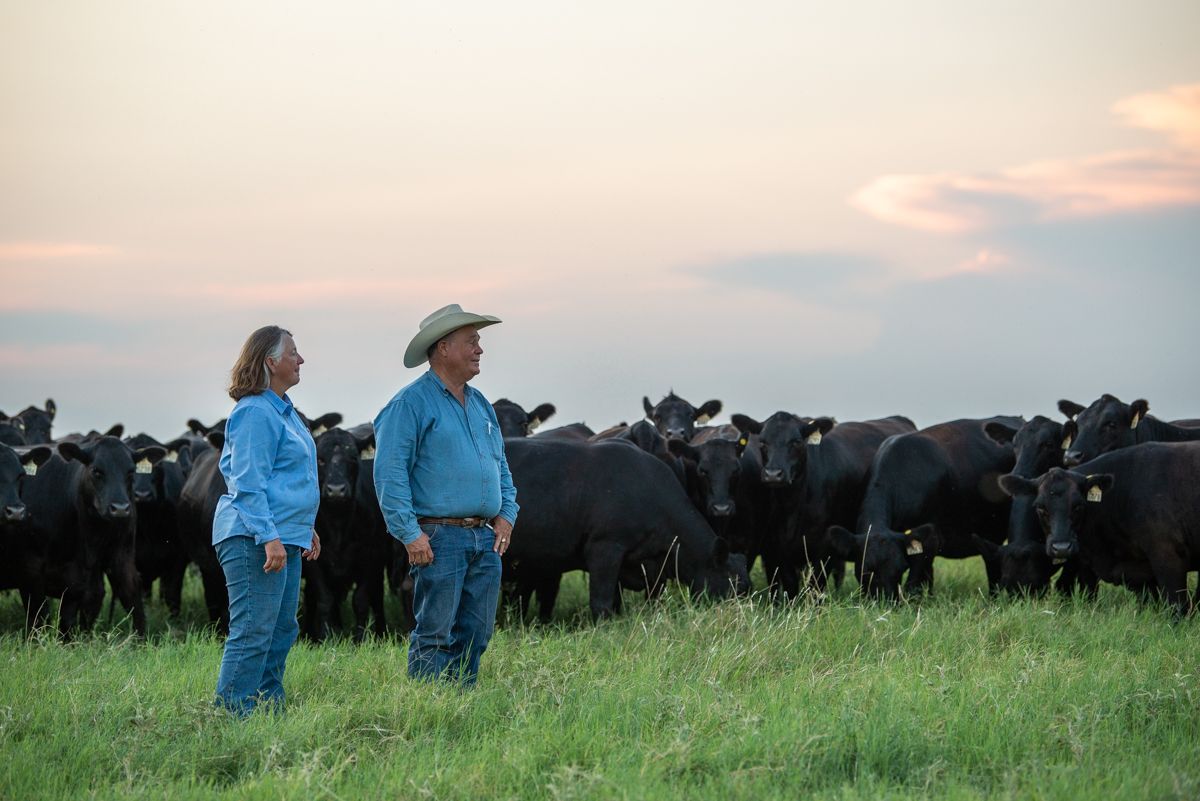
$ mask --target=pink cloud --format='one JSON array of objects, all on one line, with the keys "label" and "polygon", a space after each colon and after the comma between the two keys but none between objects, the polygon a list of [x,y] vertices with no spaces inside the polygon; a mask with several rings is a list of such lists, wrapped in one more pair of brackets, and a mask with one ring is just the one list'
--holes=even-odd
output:
[{"label": "pink cloud", "polygon": [[114,255],[118,253],[117,249],[108,246],[80,243],[30,242],[11,242],[9,243],[0,243],[0,262],[24,262],[82,258]]},{"label": "pink cloud", "polygon": [[941,233],[960,233],[1004,224],[1073,217],[1096,216],[1133,210],[1200,203],[1200,84],[1124,98],[1112,107],[1128,124],[1166,134],[1175,146],[1148,150],[1111,152],[1075,159],[1038,161],[989,173],[967,174],[884,175],[876,179],[850,197],[852,205],[885,222]]}]

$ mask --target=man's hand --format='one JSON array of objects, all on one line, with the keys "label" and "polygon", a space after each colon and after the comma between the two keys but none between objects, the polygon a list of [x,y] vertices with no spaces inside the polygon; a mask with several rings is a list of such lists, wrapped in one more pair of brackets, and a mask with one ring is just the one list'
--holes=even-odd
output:
[{"label": "man's hand", "polygon": [[500,555],[503,556],[508,547],[511,540],[512,532],[512,524],[506,519],[500,516],[496,516],[491,522],[495,535],[493,550]]},{"label": "man's hand", "polygon": [[430,545],[428,537],[423,531],[420,536],[411,543],[404,544],[405,546],[410,564],[417,566],[425,566],[432,563],[434,556]]},{"label": "man's hand", "polygon": [[281,571],[286,563],[286,551],[283,545],[279,539],[268,541],[265,545],[266,560],[263,568],[266,573]]},{"label": "man's hand", "polygon": [[309,549],[302,551],[303,558],[309,561],[314,561],[318,559],[321,551],[321,547],[319,537],[314,528],[312,535],[312,541]]}]

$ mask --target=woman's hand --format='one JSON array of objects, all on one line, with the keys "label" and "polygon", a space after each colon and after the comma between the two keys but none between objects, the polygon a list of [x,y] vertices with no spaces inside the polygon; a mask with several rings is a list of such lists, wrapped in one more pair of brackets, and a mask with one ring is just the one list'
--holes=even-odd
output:
[{"label": "woman's hand", "polygon": [[313,561],[317,560],[321,552],[321,547],[319,537],[314,528],[312,535],[312,540],[310,548],[302,551],[303,558],[309,561]]},{"label": "woman's hand", "polygon": [[286,551],[280,540],[276,539],[266,543],[265,547],[266,555],[266,560],[263,568],[266,573],[281,571],[286,563]]}]

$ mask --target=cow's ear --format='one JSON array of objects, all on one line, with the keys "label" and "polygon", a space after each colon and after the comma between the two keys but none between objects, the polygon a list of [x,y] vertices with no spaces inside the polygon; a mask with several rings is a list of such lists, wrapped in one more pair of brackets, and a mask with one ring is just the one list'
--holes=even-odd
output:
[{"label": "cow's ear", "polygon": [[972,542],[979,552],[985,563],[993,568],[999,565],[1002,554],[1002,546],[980,536],[972,532],[971,537]]},{"label": "cow's ear", "polygon": [[1140,422],[1145,417],[1149,410],[1148,400],[1140,399],[1135,401],[1131,404],[1132,416],[1130,426],[1131,429],[1136,429]]},{"label": "cow's ear", "polygon": [[373,450],[376,445],[376,439],[375,434],[373,431],[362,437],[355,437],[356,444],[360,451],[368,450],[369,449]]},{"label": "cow's ear", "polygon": [[124,433],[125,428],[123,424],[117,423],[112,426],[105,432],[103,436],[110,436],[120,438]]},{"label": "cow's ear", "polygon": [[1057,406],[1060,412],[1070,420],[1074,420],[1078,414],[1085,410],[1086,407],[1067,399],[1063,399],[1058,402]]},{"label": "cow's ear", "polygon": [[728,543],[723,537],[716,537],[714,541],[712,556],[712,566],[716,568],[724,568],[729,560],[730,552]]},{"label": "cow's ear", "polygon": [[828,433],[836,424],[833,418],[825,417],[821,417],[811,420],[801,428],[801,435],[805,440],[807,444],[816,445],[820,444],[824,435]]},{"label": "cow's ear", "polygon": [[861,547],[856,544],[856,537],[855,533],[839,525],[832,525],[827,530],[827,539],[835,555],[847,561],[857,561],[861,554]]},{"label": "cow's ear", "polygon": [[744,434],[760,434],[762,430],[762,424],[754,419],[742,414],[733,414],[730,422]]},{"label": "cow's ear", "polygon": [[314,437],[318,436],[325,431],[338,425],[342,422],[343,416],[339,413],[327,413],[309,422],[310,431]]},{"label": "cow's ear", "polygon": [[698,463],[700,455],[698,450],[689,444],[681,440],[667,440],[667,447],[671,454]]},{"label": "cow's ear", "polygon": [[1001,489],[1008,495],[1014,497],[1022,495],[1036,495],[1038,488],[1038,482],[1013,474],[1007,474],[999,477],[998,482]]},{"label": "cow's ear", "polygon": [[190,432],[195,435],[203,437],[208,433],[209,428],[196,419],[192,418],[187,420],[186,424]]},{"label": "cow's ear", "polygon": [[1114,485],[1114,476],[1111,474],[1096,474],[1087,476],[1083,481],[1088,501],[1097,502],[1101,501],[1103,493],[1109,491]]},{"label": "cow's ear", "polygon": [[720,413],[723,406],[722,402],[718,400],[709,400],[703,404],[696,412],[694,416],[694,421],[696,424],[703,425]]},{"label": "cow's ear", "polygon": [[179,438],[164,444],[167,451],[164,460],[171,463],[179,463],[182,469],[186,472],[190,466],[191,460],[191,441],[186,438]]},{"label": "cow's ear", "polygon": [[643,403],[646,417],[651,418],[653,413],[654,407],[650,402],[648,397],[644,395],[643,399]]},{"label": "cow's ear", "polygon": [[49,416],[52,421],[56,414],[56,405],[53,399],[48,398],[46,402],[45,409]]},{"label": "cow's ear", "polygon": [[35,468],[39,468],[47,462],[51,457],[53,453],[49,447],[43,446],[37,446],[26,452],[19,455],[19,460],[23,466],[33,465]]},{"label": "cow's ear", "polygon": [[1012,427],[998,422],[993,421],[985,424],[984,428],[986,435],[998,444],[1003,445],[1012,444],[1019,430]]},{"label": "cow's ear", "polygon": [[906,542],[906,553],[910,555],[925,554],[931,556],[935,555],[941,550],[941,538],[934,525],[927,523],[905,532]]},{"label": "cow's ear", "polygon": [[63,442],[58,444],[57,448],[61,457],[68,461],[72,460],[77,461],[85,465],[91,464],[92,460],[91,454],[76,443],[72,442]]},{"label": "cow's ear", "polygon": [[1063,436],[1061,447],[1063,451],[1069,450],[1078,433],[1078,423],[1074,420],[1068,420],[1063,426],[1062,432]]},{"label": "cow's ear", "polygon": [[547,403],[543,403],[527,414],[527,427],[528,431],[532,432],[543,422],[553,416],[556,412],[556,408],[553,404]]},{"label": "cow's ear", "polygon": [[206,434],[205,439],[210,445],[218,450],[222,450],[225,440],[225,435],[223,431],[210,431]]}]

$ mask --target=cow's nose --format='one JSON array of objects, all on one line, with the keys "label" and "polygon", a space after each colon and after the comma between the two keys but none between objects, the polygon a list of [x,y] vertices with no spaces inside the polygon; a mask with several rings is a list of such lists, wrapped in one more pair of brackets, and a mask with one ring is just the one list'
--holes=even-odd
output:
[{"label": "cow's nose", "polygon": [[784,471],[779,468],[764,468],[762,472],[762,477],[765,483],[778,483],[783,481]]},{"label": "cow's nose", "polygon": [[344,482],[339,484],[329,484],[325,485],[325,496],[329,498],[343,498],[346,496],[347,486]]},{"label": "cow's nose", "polygon": [[27,512],[26,507],[21,503],[16,505],[8,505],[4,507],[4,520],[8,522],[20,522],[25,519]]},{"label": "cow's nose", "polygon": [[134,495],[134,500],[137,502],[148,502],[154,499],[154,495],[153,491],[143,490],[135,490]]},{"label": "cow's nose", "polygon": [[113,517],[120,518],[130,517],[131,504],[127,502],[123,502],[119,503],[110,503],[110,511]]},{"label": "cow's nose", "polygon": [[681,428],[667,428],[666,437],[669,440],[685,440],[685,430]]},{"label": "cow's nose", "polygon": [[1069,451],[1064,454],[1063,460],[1066,467],[1075,467],[1082,463],[1082,453],[1078,451]]},{"label": "cow's nose", "polygon": [[1072,543],[1056,542],[1047,542],[1047,554],[1053,559],[1066,559],[1073,555],[1074,549]]},{"label": "cow's nose", "polygon": [[715,503],[710,505],[710,510],[713,515],[722,517],[732,515],[734,510],[734,504],[731,502],[727,502],[723,503]]}]

